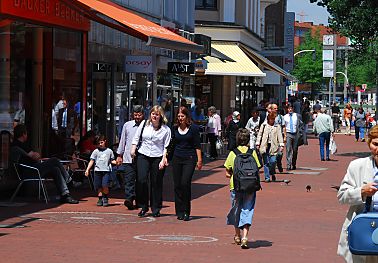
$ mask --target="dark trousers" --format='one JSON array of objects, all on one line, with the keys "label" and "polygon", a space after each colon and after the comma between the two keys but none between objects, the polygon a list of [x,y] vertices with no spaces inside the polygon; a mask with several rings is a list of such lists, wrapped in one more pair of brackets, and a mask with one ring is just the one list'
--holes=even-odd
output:
[{"label": "dark trousers", "polygon": [[218,136],[213,133],[208,133],[208,137],[210,144],[210,157],[212,157],[217,158],[218,156],[216,148],[216,143]]},{"label": "dark trousers", "polygon": [[297,157],[298,151],[298,142],[296,134],[288,133],[287,132],[286,141],[286,151],[287,167],[290,169],[296,166]]},{"label": "dark trousers", "polygon": [[132,201],[136,199],[136,189],[135,191],[136,185],[136,164],[134,163],[123,163],[121,167],[120,168],[123,173],[124,177],[124,179],[125,199]]},{"label": "dark trousers", "polygon": [[69,178],[69,176],[67,172],[63,166],[57,158],[51,158],[47,160],[33,165],[31,165],[40,170],[40,172],[42,177],[52,177],[54,180],[55,185],[60,195],[64,195],[69,194],[69,192],[66,181],[67,182]]},{"label": "dark trousers", "polygon": [[174,156],[172,161],[173,163],[173,177],[174,183],[175,201],[175,205],[176,215],[181,216],[185,214],[183,213],[190,215],[191,207],[191,183],[194,172],[196,165],[197,158],[193,156],[184,158],[180,157]]},{"label": "dark trousers", "polygon": [[[163,157],[148,157],[142,154],[138,154],[137,161],[137,168],[136,187],[136,191],[138,195],[137,201],[137,205],[143,210],[147,211],[149,206],[149,199],[151,207],[153,213],[159,212],[162,207],[162,194],[164,169],[159,171],[159,164],[162,158]],[[148,182],[150,182],[150,192],[149,190],[149,186]]]}]

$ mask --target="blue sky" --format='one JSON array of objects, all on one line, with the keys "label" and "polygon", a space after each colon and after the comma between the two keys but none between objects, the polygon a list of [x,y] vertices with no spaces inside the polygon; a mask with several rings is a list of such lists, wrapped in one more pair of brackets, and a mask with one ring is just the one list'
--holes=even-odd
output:
[{"label": "blue sky", "polygon": [[301,22],[301,18],[298,14],[303,12],[306,16],[304,16],[302,22],[314,22],[314,24],[318,24],[322,23],[323,24],[328,25],[328,15],[329,15],[326,9],[310,2],[309,0],[287,0],[287,11],[296,13],[296,20]]}]

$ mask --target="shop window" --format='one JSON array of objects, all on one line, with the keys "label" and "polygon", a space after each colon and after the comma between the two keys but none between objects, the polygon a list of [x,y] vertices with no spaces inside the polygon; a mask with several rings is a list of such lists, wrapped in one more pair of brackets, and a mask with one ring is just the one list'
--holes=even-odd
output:
[{"label": "shop window", "polygon": [[201,9],[216,10],[217,8],[217,0],[196,0],[195,3],[195,8],[197,9]]}]

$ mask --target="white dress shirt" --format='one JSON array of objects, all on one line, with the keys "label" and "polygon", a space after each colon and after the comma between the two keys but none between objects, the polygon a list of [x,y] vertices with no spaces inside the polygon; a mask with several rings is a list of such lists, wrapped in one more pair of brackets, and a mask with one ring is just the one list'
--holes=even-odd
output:
[{"label": "white dress shirt", "polygon": [[121,137],[117,151],[118,156],[119,155],[123,155],[123,163],[132,163],[132,159],[130,153],[130,151],[133,139],[137,130],[139,126],[143,125],[143,120],[138,126],[135,121],[136,120],[132,120],[127,122],[123,125],[121,136]]},{"label": "white dress shirt", "polygon": [[[143,131],[142,138],[142,142],[138,152],[146,156],[151,157],[159,157],[163,156],[164,150],[169,145],[171,137],[171,131],[169,127],[163,124],[159,130],[155,130],[152,123],[147,123]],[[142,123],[138,128],[133,139],[132,144],[134,145],[138,145],[139,139],[143,125]]]},{"label": "white dress shirt", "polygon": [[287,113],[284,117],[285,125],[287,134],[288,133],[296,133],[297,129],[297,123],[298,119],[297,114],[293,112],[292,115],[292,129],[291,131],[290,122],[290,113]]}]

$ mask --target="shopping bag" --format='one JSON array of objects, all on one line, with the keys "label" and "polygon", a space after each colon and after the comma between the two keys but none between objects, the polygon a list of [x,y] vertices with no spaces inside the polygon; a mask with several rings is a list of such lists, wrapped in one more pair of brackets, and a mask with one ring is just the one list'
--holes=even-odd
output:
[{"label": "shopping bag", "polygon": [[337,146],[333,136],[331,136],[330,140],[329,149],[331,154],[335,154],[337,151]]},{"label": "shopping bag", "polygon": [[216,142],[216,149],[219,150],[223,149],[224,144],[223,143],[222,139],[218,137],[217,141]]}]

